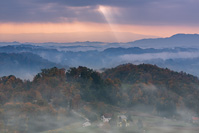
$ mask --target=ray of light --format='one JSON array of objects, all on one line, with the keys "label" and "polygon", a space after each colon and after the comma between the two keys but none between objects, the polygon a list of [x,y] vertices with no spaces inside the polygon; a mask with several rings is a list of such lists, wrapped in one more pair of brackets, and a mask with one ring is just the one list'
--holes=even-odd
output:
[{"label": "ray of light", "polygon": [[[116,7],[100,6],[99,7],[98,11],[99,9],[99,11],[104,17],[112,32],[116,39],[116,42],[123,42],[121,41],[125,40],[126,36],[126,33],[125,35],[119,34],[118,33],[122,31],[123,31],[124,25],[122,24],[117,24],[118,19],[122,19],[121,15],[122,17],[122,9]],[[128,29],[124,32],[127,32],[134,33],[131,25],[131,30]]]},{"label": "ray of light", "polygon": [[111,31],[115,37],[116,40],[114,41],[118,42],[119,40],[116,34],[115,35],[115,30],[112,24],[113,24],[114,19],[113,15],[112,11],[113,12],[111,7],[99,6],[99,10],[98,8],[99,11],[104,17],[111,30]]}]

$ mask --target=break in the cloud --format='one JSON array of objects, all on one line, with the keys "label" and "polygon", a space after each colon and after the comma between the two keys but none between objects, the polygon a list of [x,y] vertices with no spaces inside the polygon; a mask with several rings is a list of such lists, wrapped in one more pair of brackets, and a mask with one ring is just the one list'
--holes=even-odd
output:
[{"label": "break in the cloud", "polygon": [[75,21],[84,22],[89,22],[106,23],[107,21],[106,16],[109,15],[109,19],[114,20],[110,23],[126,24],[159,25],[199,25],[199,18],[197,13],[199,12],[199,0],[136,0],[57,0],[59,1],[51,0],[2,0],[0,6],[0,22],[71,22]]}]

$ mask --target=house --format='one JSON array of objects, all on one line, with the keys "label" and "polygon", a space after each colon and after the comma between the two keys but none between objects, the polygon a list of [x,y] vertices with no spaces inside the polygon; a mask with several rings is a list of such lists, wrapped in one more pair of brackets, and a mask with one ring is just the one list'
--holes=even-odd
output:
[{"label": "house", "polygon": [[103,127],[106,125],[109,125],[109,120],[110,122],[111,118],[106,118],[103,114],[101,117],[101,120],[104,121],[99,124],[98,123],[98,127],[102,128]]},{"label": "house", "polygon": [[89,120],[90,119],[85,118],[85,123],[82,124],[82,127],[86,127],[91,126],[91,124]]},{"label": "house", "polygon": [[127,117],[124,115],[119,115],[118,118],[119,116],[119,120],[123,121],[127,121]]},{"label": "house", "polygon": [[83,126],[81,127],[86,127],[91,126],[91,123],[88,121],[87,121],[81,125]]},{"label": "house", "polygon": [[103,123],[108,122],[112,119],[110,118],[105,118],[104,114],[101,118],[101,121],[102,119]]},{"label": "house", "polygon": [[129,125],[129,123],[127,121],[127,117],[124,115],[119,115],[118,118],[119,120],[117,124],[118,127],[128,127]]}]

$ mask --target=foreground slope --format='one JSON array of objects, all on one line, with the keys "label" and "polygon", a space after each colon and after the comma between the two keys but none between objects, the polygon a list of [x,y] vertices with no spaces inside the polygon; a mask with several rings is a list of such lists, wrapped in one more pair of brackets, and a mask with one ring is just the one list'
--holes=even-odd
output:
[{"label": "foreground slope", "polygon": [[[80,66],[77,68],[73,67],[66,71],[55,67],[50,69],[44,69],[34,77],[33,81],[24,81],[11,75],[0,78],[0,127],[0,131],[19,132],[30,132],[55,131],[63,127],[67,127],[68,131],[72,131],[70,125],[76,125],[81,129],[79,126],[89,119],[93,126],[89,127],[93,130],[100,131],[97,126],[101,119],[101,115],[108,115],[113,119],[107,126],[112,130],[122,130],[117,128],[118,115],[122,114],[132,118],[137,121],[141,118],[149,122],[149,118],[155,122],[151,122],[155,126],[153,130],[158,126],[156,120],[163,121],[162,127],[164,124],[163,117],[169,118],[173,123],[184,127],[189,126],[190,129],[194,126],[191,122],[192,117],[197,117],[198,115],[199,92],[198,88],[199,84],[199,80],[195,77],[182,72],[180,73],[172,71],[168,69],[163,69],[153,65],[145,64],[140,65],[126,64],[114,68],[105,70],[103,73],[99,73],[89,68]],[[134,130],[134,128],[128,128],[128,130]],[[184,121],[181,123],[174,120]],[[164,121],[168,124],[171,123]]]}]

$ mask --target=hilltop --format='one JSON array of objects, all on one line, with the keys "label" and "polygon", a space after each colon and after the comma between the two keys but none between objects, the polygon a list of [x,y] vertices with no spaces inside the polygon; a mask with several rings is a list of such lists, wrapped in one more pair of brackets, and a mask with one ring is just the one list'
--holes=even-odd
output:
[{"label": "hilltop", "polygon": [[180,33],[182,34],[176,34],[170,37],[162,38],[147,39],[143,39],[132,42],[129,42],[130,44],[144,46],[153,47],[151,46],[164,47],[174,47],[172,46],[177,47],[179,46],[184,47],[198,47],[199,39],[199,34],[184,34]]}]

